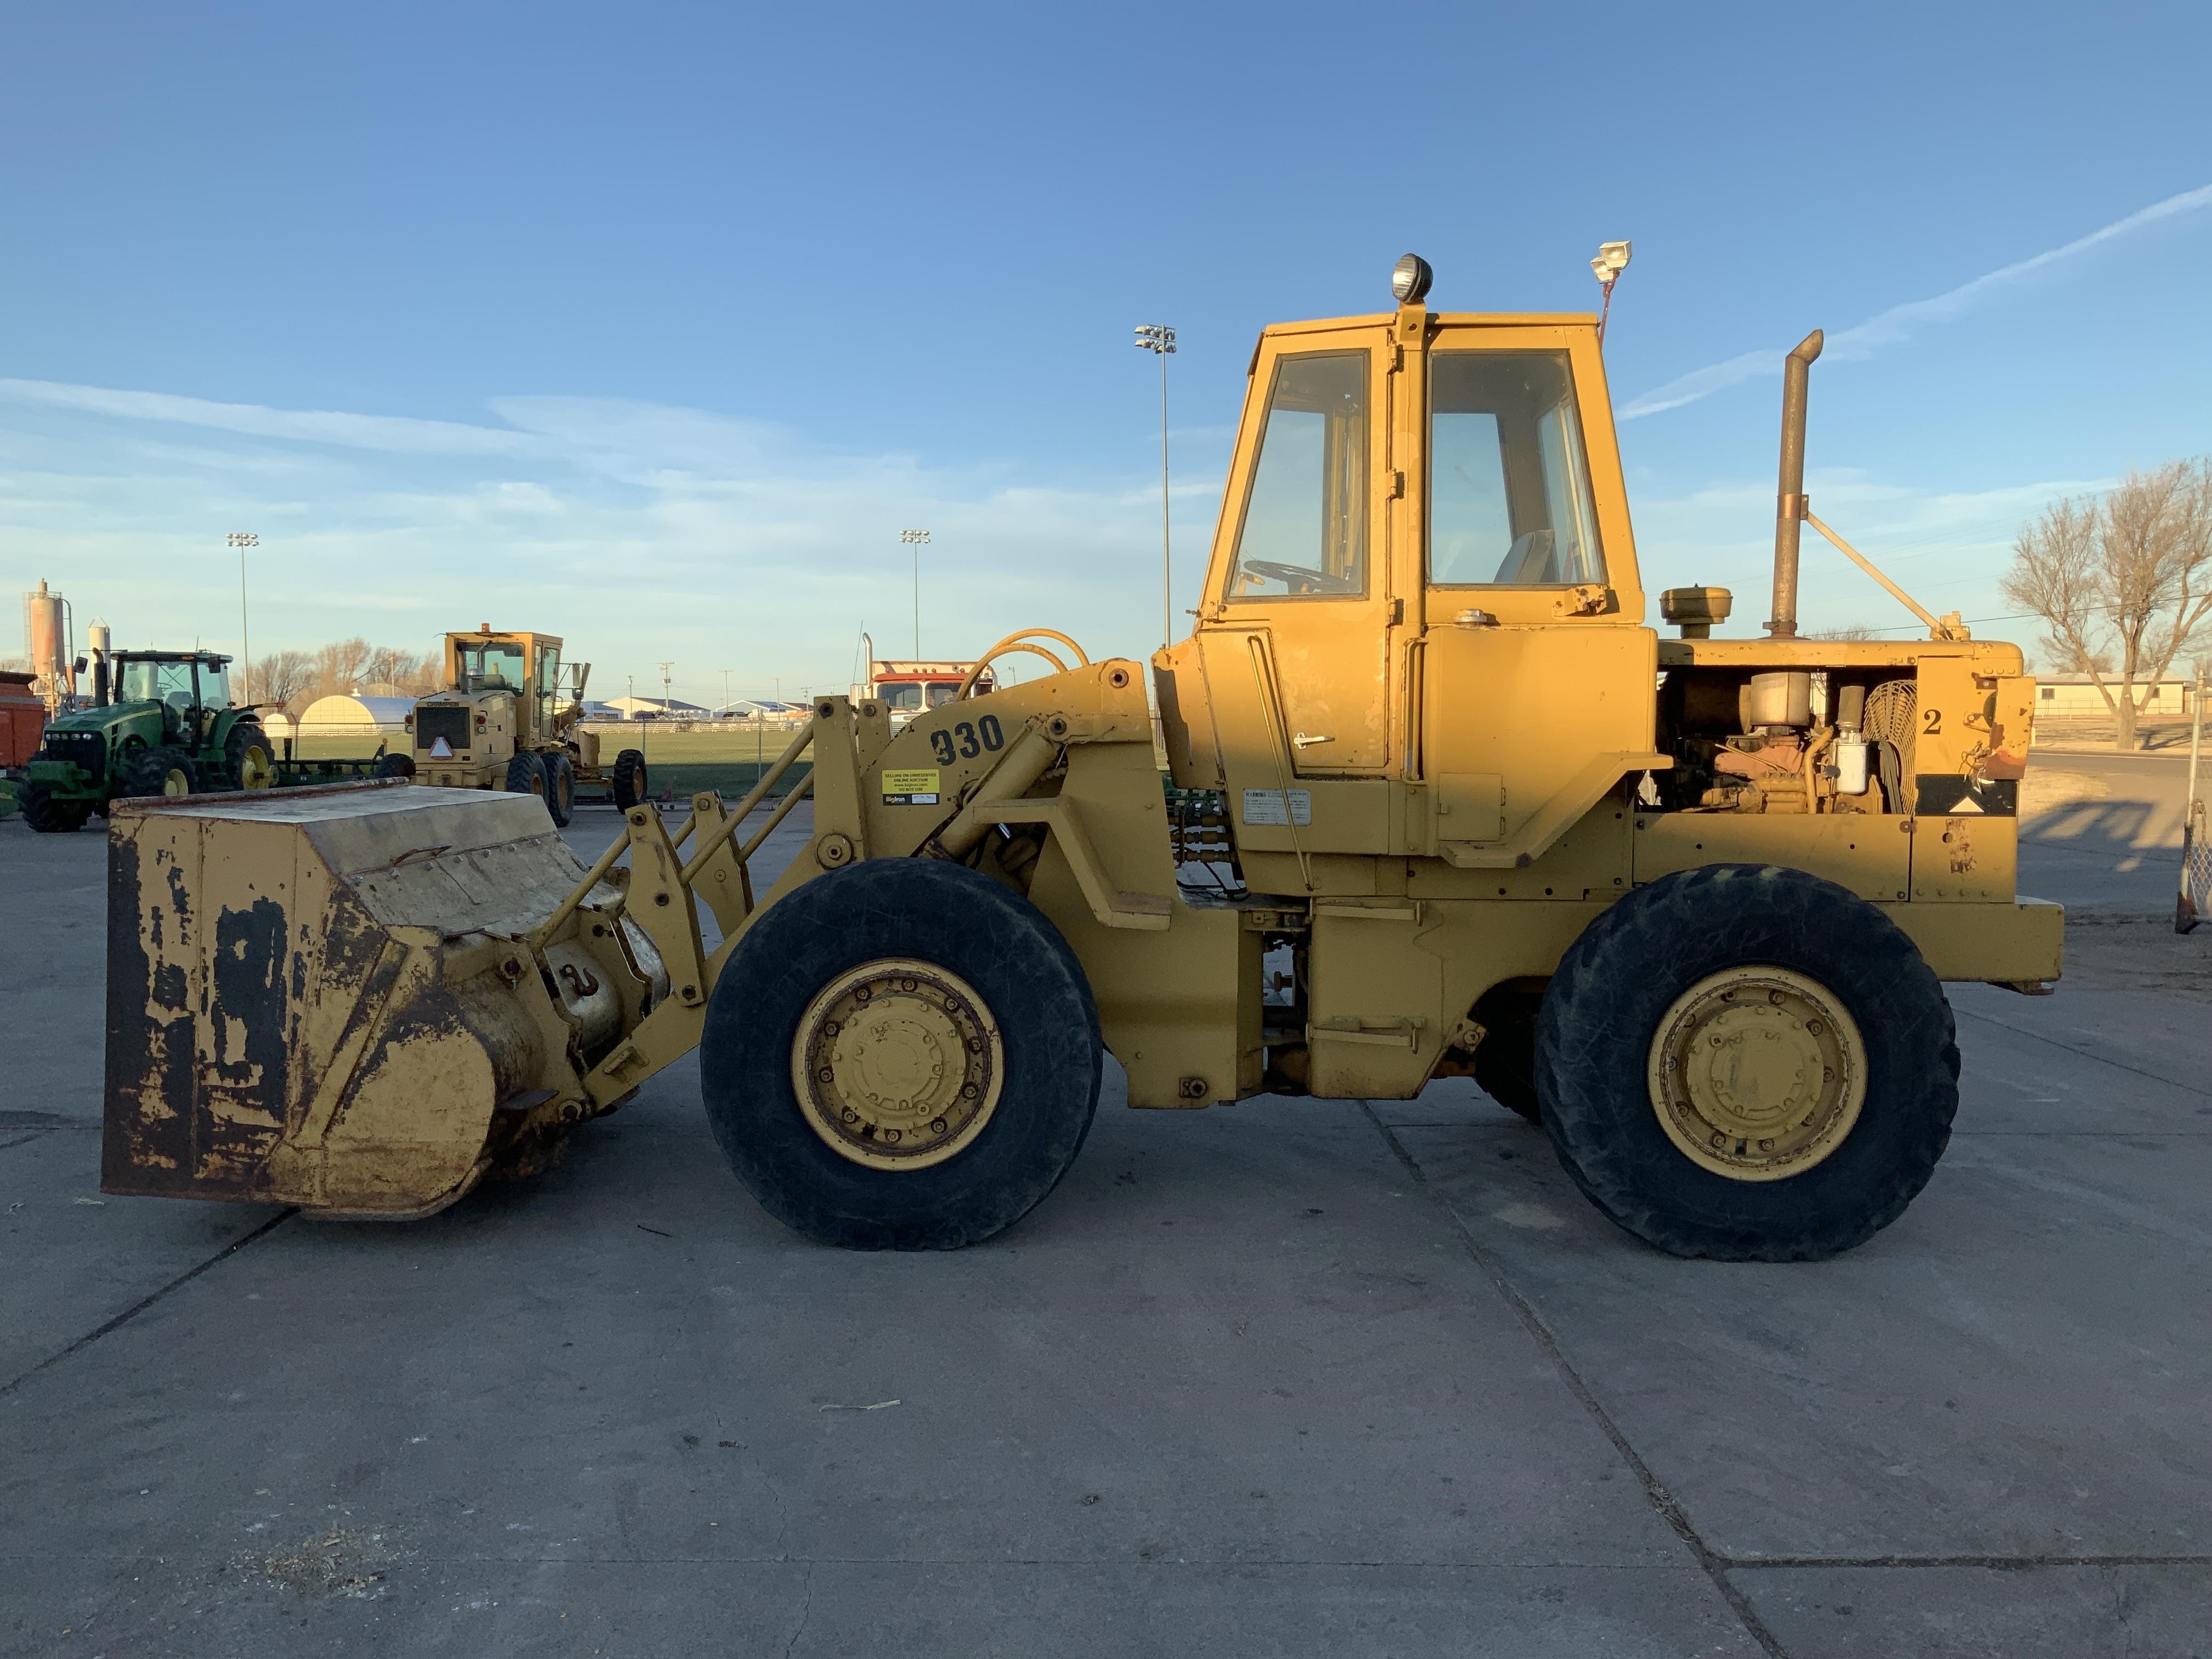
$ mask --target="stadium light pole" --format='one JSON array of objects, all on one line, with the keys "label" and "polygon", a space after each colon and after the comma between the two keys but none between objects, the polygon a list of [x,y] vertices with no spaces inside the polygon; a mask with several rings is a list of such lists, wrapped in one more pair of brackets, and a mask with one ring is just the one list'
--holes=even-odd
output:
[{"label": "stadium light pole", "polygon": [[912,547],[914,561],[914,634],[915,659],[920,659],[919,626],[919,554],[921,547],[931,542],[930,532],[923,529],[904,529],[900,533],[901,543]]},{"label": "stadium light pole", "polygon": [[239,552],[240,580],[241,635],[241,692],[251,689],[250,635],[247,619],[246,550],[258,546],[258,533],[233,532],[228,534],[228,545]]},{"label": "stadium light pole", "polygon": [[1176,353],[1176,330],[1164,325],[1147,325],[1136,327],[1136,347],[1153,352],[1159,360],[1160,383],[1163,495],[1163,648],[1172,643],[1171,558],[1169,472],[1169,453],[1166,356]]}]

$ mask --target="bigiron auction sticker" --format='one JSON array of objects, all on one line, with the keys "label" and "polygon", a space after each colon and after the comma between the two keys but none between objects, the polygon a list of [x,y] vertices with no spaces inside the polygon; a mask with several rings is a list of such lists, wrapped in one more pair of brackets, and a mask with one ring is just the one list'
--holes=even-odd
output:
[{"label": "bigiron auction sticker", "polygon": [[937,769],[885,769],[880,774],[883,804],[886,805],[939,805],[940,771]]}]

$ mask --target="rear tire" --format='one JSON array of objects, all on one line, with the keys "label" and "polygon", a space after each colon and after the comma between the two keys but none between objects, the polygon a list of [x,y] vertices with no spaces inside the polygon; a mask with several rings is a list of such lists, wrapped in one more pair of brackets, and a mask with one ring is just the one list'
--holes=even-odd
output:
[{"label": "rear tire", "polygon": [[[915,858],[865,861],[807,883],[775,903],[743,939],[711,994],[701,1048],[702,1089],[708,1121],[729,1164],[762,1206],[787,1225],[817,1243],[862,1249],[957,1249],[987,1239],[1012,1225],[1048,1194],[1076,1158],[1091,1122],[1102,1076],[1103,1040],[1087,977],[1065,939],[1040,911],[1007,887],[957,865]],[[794,1044],[822,994],[872,963],[903,960],[946,972],[974,990],[997,1032],[1005,1068],[988,1120],[943,1160],[908,1168],[876,1167],[835,1149],[799,1100],[793,1076]]]},{"label": "rear tire", "polygon": [[507,793],[530,793],[544,799],[548,795],[548,777],[540,757],[533,752],[520,751],[511,758],[506,775],[504,787]]},{"label": "rear tire", "polygon": [[566,754],[554,753],[540,757],[547,779],[546,797],[549,811],[556,827],[566,827],[571,821],[574,811],[575,781],[572,764]]},{"label": "rear tire", "polygon": [[241,720],[233,725],[225,740],[223,764],[227,787],[236,790],[258,790],[270,787],[276,781],[274,755],[264,731],[258,723]]},{"label": "rear tire", "polygon": [[181,748],[156,746],[132,750],[125,759],[122,794],[130,798],[177,797],[198,793],[200,786],[198,772],[188,755]]},{"label": "rear tire", "polygon": [[611,775],[611,789],[613,801],[617,807],[626,811],[648,799],[649,781],[644,757],[641,750],[627,749],[618,754]]},{"label": "rear tire", "polygon": [[18,793],[18,806],[27,823],[35,832],[45,834],[72,833],[82,829],[92,813],[93,803],[79,799],[56,799],[46,786],[33,782],[23,785]]},{"label": "rear tire", "polygon": [[[1958,1054],[1942,987],[1910,939],[1883,912],[1841,887],[1796,869],[1724,864],[1668,875],[1626,896],[1595,921],[1565,953],[1543,1000],[1535,1057],[1544,1118],[1561,1163],[1588,1198],[1622,1228],[1671,1255],[1729,1261],[1815,1261],[1857,1246],[1898,1217],[1926,1184],[1947,1145],[1957,1103]],[[1727,1085],[1705,1101],[1768,1116],[1777,1139],[1729,1139],[1702,1121],[1681,1140],[1683,1117],[1662,1118],[1661,1080],[1679,1090],[1700,1066]],[[1737,997],[1735,982],[1747,993],[1712,1019],[1684,1062],[1666,1044],[1698,1006],[1717,1010]],[[1850,1111],[1824,1104],[1847,1073],[1862,1073],[1863,1095]],[[1849,1059],[1828,1065],[1814,1056],[1849,1027]],[[1791,1013],[1794,982],[1815,1000],[1813,1018]],[[1780,1086],[1771,1056],[1795,1054],[1793,1081]],[[1791,1137],[1802,1134],[1806,1151],[1790,1152]],[[1842,1018],[1818,1018],[1820,1002]]]},{"label": "rear tire", "polygon": [[397,779],[412,780],[416,775],[416,765],[410,755],[388,753],[378,759],[372,775],[374,780]]}]

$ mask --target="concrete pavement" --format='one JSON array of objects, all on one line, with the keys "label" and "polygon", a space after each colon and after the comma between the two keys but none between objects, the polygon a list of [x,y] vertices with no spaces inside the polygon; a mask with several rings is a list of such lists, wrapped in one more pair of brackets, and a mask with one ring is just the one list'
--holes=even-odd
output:
[{"label": "concrete pavement", "polygon": [[[766,1219],[725,1171],[700,1119],[694,1062],[666,1073],[552,1170],[409,1226],[310,1223],[249,1207],[97,1200],[100,841],[0,828],[0,962],[15,1047],[0,1118],[0,1653],[1074,1654],[2212,1655],[2212,1079],[2200,1000],[2087,973],[2046,1000],[1953,987],[1966,1065],[1959,1133],[1931,1187],[1897,1224],[1846,1259],[1784,1268],[1680,1262],[1649,1252],[1589,1210],[1533,1130],[1456,1081],[1409,1103],[1259,1100],[1188,1115],[1121,1110],[1113,1079],[1090,1145],[1059,1193],[1002,1240],[957,1255],[857,1256],[805,1246]],[[2024,886],[2147,895],[2139,848],[2070,844],[2047,859],[2031,828]],[[594,851],[613,821],[586,812],[573,838]]]}]

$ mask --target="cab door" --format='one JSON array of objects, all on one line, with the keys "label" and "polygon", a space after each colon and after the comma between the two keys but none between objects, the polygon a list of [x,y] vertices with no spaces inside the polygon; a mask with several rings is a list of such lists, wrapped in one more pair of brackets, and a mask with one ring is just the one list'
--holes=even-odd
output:
[{"label": "cab door", "polygon": [[1277,762],[1301,778],[1380,776],[1390,765],[1389,639],[1392,605],[1382,553],[1386,413],[1383,356],[1389,330],[1373,324],[1269,331],[1254,362],[1255,405],[1248,410],[1212,568],[1213,581],[1199,630],[1210,696],[1250,708],[1255,730],[1272,731]]},{"label": "cab door", "polygon": [[1656,715],[1656,634],[1642,626],[1643,602],[1602,372],[1589,325],[1445,324],[1433,334],[1427,356],[1423,666],[1419,744],[1437,851],[1460,864],[1510,864],[1536,855],[1628,773],[1650,763]]}]

